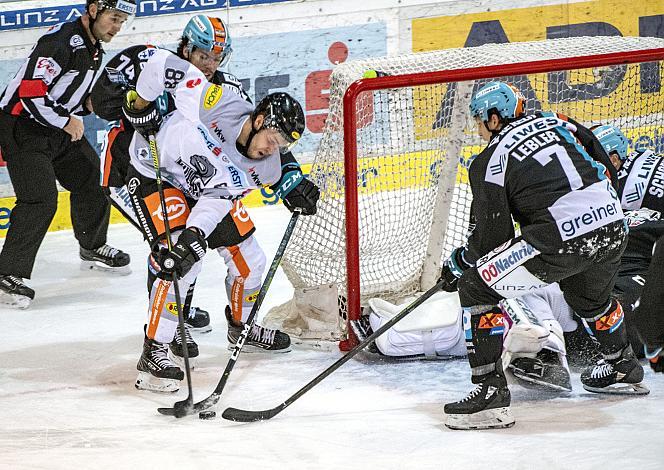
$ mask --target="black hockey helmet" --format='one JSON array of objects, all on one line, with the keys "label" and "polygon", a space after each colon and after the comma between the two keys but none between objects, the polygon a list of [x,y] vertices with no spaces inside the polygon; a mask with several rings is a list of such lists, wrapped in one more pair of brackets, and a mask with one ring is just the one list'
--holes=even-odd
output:
[{"label": "black hockey helmet", "polygon": [[125,13],[131,17],[135,15],[137,8],[137,4],[136,0],[86,0],[86,9],[93,4],[97,4],[99,14],[100,13],[107,9],[116,10],[120,12]]},{"label": "black hockey helmet", "polygon": [[259,102],[254,111],[252,117],[254,121],[258,115],[262,115],[264,119],[261,129],[276,129],[286,141],[289,145],[280,149],[281,153],[288,152],[300,139],[305,129],[305,118],[303,110],[299,102],[287,93],[281,92],[275,92],[266,96]]}]

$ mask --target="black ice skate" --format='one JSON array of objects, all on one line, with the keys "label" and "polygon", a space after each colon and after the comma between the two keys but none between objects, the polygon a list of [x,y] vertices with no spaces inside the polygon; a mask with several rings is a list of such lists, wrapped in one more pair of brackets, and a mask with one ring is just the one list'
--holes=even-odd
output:
[{"label": "black ice skate", "polygon": [[524,357],[517,358],[512,360],[508,367],[516,378],[535,385],[554,390],[567,392],[572,390],[571,381],[569,371],[561,361],[560,356],[555,352],[542,349],[536,358]]},{"label": "black ice skate", "polygon": [[96,270],[108,272],[121,275],[127,275],[131,273],[130,262],[130,258],[129,254],[105,244],[98,248],[90,250],[80,247],[79,255],[82,261],[81,266],[81,270]]},{"label": "black ice skate", "polygon": [[17,308],[24,309],[28,308],[35,295],[35,291],[24,284],[22,278],[10,275],[0,275],[0,304]]},{"label": "black ice skate", "polygon": [[640,383],[643,379],[644,375],[643,369],[636,358],[631,347],[627,346],[621,353],[620,357],[611,360],[603,359],[599,361],[596,365],[585,371],[581,374],[581,381],[585,390],[598,393],[637,395],[645,395],[649,393],[649,389]]},{"label": "black ice skate", "polygon": [[[281,353],[290,351],[290,337],[286,334],[278,330],[265,328],[255,323],[254,324],[243,346],[243,351],[250,352],[258,352]],[[232,317],[230,307],[227,306],[225,311],[228,324],[227,338],[229,343],[228,347],[229,351],[233,349],[245,326],[243,323],[236,324]]]},{"label": "black ice skate", "polygon": [[164,343],[157,342],[146,337],[144,340],[143,352],[137,364],[137,369],[139,372],[135,385],[136,389],[163,392],[175,392],[179,390],[179,382],[184,379],[184,374],[182,370],[168,358],[168,346]]},{"label": "black ice skate", "polygon": [[[169,358],[173,360],[180,368],[184,368],[183,343],[179,326],[176,329],[174,338],[169,345],[170,354]],[[193,339],[190,332],[191,327],[185,324],[185,339],[188,355],[190,368],[193,369],[195,366],[196,359],[199,355],[199,349],[197,344]]]},{"label": "black ice skate", "polygon": [[447,404],[443,407],[447,417],[445,424],[448,428],[456,430],[490,429],[511,427],[515,422],[510,410],[511,397],[504,375],[494,375],[479,383],[466,397],[459,401]]},{"label": "black ice skate", "polygon": [[210,324],[210,316],[208,312],[200,308],[196,307],[191,307],[186,317],[185,322],[191,327],[191,331],[197,333],[206,333],[211,332],[212,328]]}]

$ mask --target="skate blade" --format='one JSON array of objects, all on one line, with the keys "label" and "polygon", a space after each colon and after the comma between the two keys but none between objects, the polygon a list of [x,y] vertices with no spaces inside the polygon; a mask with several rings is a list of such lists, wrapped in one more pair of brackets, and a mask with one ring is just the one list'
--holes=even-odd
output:
[{"label": "skate blade", "polygon": [[197,334],[204,334],[208,333],[212,331],[212,327],[211,326],[201,327],[197,328],[190,325],[190,332]]},{"label": "skate blade", "polygon": [[13,294],[2,292],[0,295],[0,305],[21,309],[27,309],[30,304],[32,299],[28,297],[23,295]]},{"label": "skate blade", "polygon": [[[184,358],[176,355],[169,349],[168,354],[169,359],[177,365],[180,369],[184,371],[185,367]],[[190,370],[192,370],[196,367],[197,363],[197,357],[189,357],[189,362]]]},{"label": "skate blade", "polygon": [[139,371],[135,384],[136,389],[162,393],[171,393],[179,391],[179,381],[175,379],[159,378],[153,376],[147,372]]},{"label": "skate blade", "polygon": [[[262,347],[255,346],[245,343],[242,349],[242,352],[251,353],[277,354],[290,352],[292,349],[290,344],[287,348],[273,350],[261,348]],[[229,343],[227,349],[232,352],[235,348],[235,343]]]},{"label": "skate blade", "polygon": [[87,271],[92,270],[121,276],[125,276],[131,274],[131,269],[129,265],[124,266],[120,267],[112,267],[105,264],[101,262],[95,261],[81,260],[80,270]]},{"label": "skate blade", "polygon": [[559,392],[572,392],[572,387],[570,383],[568,386],[557,384],[532,377],[524,373],[521,373],[520,369],[512,369],[511,371],[514,377],[527,383],[537,385],[539,389],[544,389]]},{"label": "skate blade", "polygon": [[599,387],[594,387],[583,385],[584,389],[591,392],[598,393],[620,395],[638,395],[642,396],[650,393],[650,389],[640,383],[635,384],[621,383],[617,383],[606,387],[601,388]]},{"label": "skate blade", "polygon": [[513,415],[508,407],[503,407],[483,411],[471,414],[448,414],[445,424],[449,429],[458,430],[473,430],[494,429],[507,428],[513,426],[515,422]]}]

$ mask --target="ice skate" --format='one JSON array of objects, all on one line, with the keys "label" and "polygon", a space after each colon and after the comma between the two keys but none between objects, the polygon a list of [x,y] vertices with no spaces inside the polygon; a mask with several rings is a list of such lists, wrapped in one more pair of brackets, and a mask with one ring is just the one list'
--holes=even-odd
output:
[{"label": "ice skate", "polygon": [[508,367],[517,379],[546,388],[553,390],[567,392],[572,390],[571,381],[569,371],[562,362],[557,353],[551,351],[543,350],[535,358],[527,357],[521,357],[512,360]]},{"label": "ice skate", "polygon": [[210,316],[208,312],[198,307],[191,307],[184,321],[191,327],[191,332],[201,334],[210,332],[212,328],[210,324]]},{"label": "ice skate", "polygon": [[35,291],[24,284],[22,278],[10,275],[0,275],[0,304],[7,306],[23,309],[28,308],[35,295]]},{"label": "ice skate", "polygon": [[81,270],[95,270],[109,272],[120,275],[127,275],[131,273],[131,269],[129,265],[130,261],[130,256],[124,252],[105,244],[96,249],[90,250],[80,247],[79,253],[81,260]]},{"label": "ice skate", "polygon": [[[287,334],[275,329],[269,329],[259,325],[254,324],[243,346],[243,351],[248,352],[258,352],[281,353],[290,351],[290,338]],[[244,322],[237,324],[233,319],[230,309],[227,305],[225,314],[228,322],[228,327],[227,338],[229,343],[228,347],[229,351],[233,349],[245,326]]]},{"label": "ice skate", "polygon": [[135,383],[135,387],[140,390],[146,390],[160,392],[175,392],[179,390],[179,382],[184,379],[184,374],[182,370],[168,358],[167,345],[150,339],[146,337],[144,340],[143,352],[138,362],[137,367],[139,373]]},{"label": "ice skate", "polygon": [[494,375],[479,383],[466,397],[459,401],[446,404],[443,410],[448,417],[444,425],[451,429],[458,430],[490,429],[511,427],[515,422],[510,410],[511,396],[504,376]]},{"label": "ice skate", "polygon": [[[180,332],[180,327],[177,326],[174,338],[169,345],[169,358],[182,369],[184,368],[183,341]],[[191,335],[191,327],[185,323],[185,343],[187,348],[190,368],[193,369],[196,364],[196,360],[199,355],[199,349],[197,344],[193,339]]]},{"label": "ice skate", "polygon": [[581,374],[581,381],[585,390],[598,393],[636,395],[647,395],[650,391],[647,387],[641,384],[644,376],[643,368],[639,363],[634,354],[631,346],[627,346],[622,351],[620,356],[615,359],[602,359],[594,366],[588,369]]}]

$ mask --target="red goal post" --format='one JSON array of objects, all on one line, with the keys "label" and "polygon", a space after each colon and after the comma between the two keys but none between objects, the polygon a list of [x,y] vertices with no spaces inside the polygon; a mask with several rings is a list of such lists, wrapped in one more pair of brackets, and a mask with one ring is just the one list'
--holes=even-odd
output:
[{"label": "red goal post", "polygon": [[[318,216],[303,220],[285,258],[284,269],[297,292],[311,290],[320,299],[318,287],[335,284],[339,310],[344,321],[358,319],[362,304],[373,295],[397,301],[435,284],[442,260],[454,246],[463,244],[471,196],[462,177],[458,155],[477,153],[481,148],[468,125],[467,106],[472,91],[489,79],[505,79],[526,90],[527,110],[559,111],[587,125],[609,123],[631,129],[632,133],[650,133],[664,142],[664,40],[652,38],[576,38],[530,43],[514,43],[456,50],[454,59],[447,59],[447,51],[361,61],[354,71],[377,70],[378,77],[349,80],[351,64],[334,72],[331,86],[330,109],[324,135],[309,176],[323,189]],[[425,213],[411,216],[422,220],[411,226],[401,223],[421,205]],[[393,257],[409,258],[411,252],[418,252],[414,260],[404,260],[403,279],[398,279],[401,268]],[[290,306],[292,315],[303,311],[303,300],[294,300]],[[339,332],[351,341],[342,342],[342,350],[353,345],[352,334],[342,328]],[[532,60],[499,63],[512,55]],[[439,137],[433,138],[428,129],[438,126]],[[424,238],[412,237],[418,230],[427,232]],[[608,51],[600,54],[577,53],[589,50]],[[386,219],[395,208],[399,217]],[[484,49],[486,59],[472,59],[481,56]],[[436,60],[443,66],[436,70]]]}]

